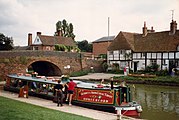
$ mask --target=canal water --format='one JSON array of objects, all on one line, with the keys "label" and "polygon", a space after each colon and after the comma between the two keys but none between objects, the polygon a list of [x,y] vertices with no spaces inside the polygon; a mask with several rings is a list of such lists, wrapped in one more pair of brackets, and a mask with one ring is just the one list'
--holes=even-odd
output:
[{"label": "canal water", "polygon": [[152,85],[130,84],[132,93],[133,100],[137,101],[138,102],[142,105],[143,111],[141,115],[142,120],[143,119],[152,120],[179,120],[179,87],[167,86]]}]

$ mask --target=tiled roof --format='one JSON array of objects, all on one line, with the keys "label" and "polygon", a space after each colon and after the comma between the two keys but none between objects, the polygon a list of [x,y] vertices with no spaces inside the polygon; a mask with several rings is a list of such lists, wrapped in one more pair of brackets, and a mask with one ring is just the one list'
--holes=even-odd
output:
[{"label": "tiled roof", "polygon": [[104,42],[110,41],[114,40],[115,36],[108,36],[110,37],[106,36],[101,38],[100,38],[94,41],[93,42],[93,43]]},{"label": "tiled roof", "polygon": [[161,52],[176,51],[176,49],[179,44],[179,30],[178,30],[174,33],[176,34],[170,35],[169,32],[171,31],[158,32],[152,33],[148,33],[147,36],[143,37],[142,34],[138,35],[135,36],[135,51],[138,52],[142,52],[140,51],[147,52],[157,52],[155,51]]},{"label": "tiled roof", "polygon": [[54,36],[39,35],[39,37],[43,45],[49,45],[62,44],[68,46],[76,46],[75,42],[72,38],[68,37]]},{"label": "tiled roof", "polygon": [[149,33],[145,36],[143,36],[143,34],[130,33],[126,32],[120,32],[118,35],[111,44],[108,48],[109,52],[111,50],[115,50],[130,49],[136,52],[159,52],[176,51],[176,49],[179,44],[179,30],[178,30],[174,33],[176,34],[170,35],[169,33],[170,31],[159,32]]},{"label": "tiled roof", "polygon": [[109,51],[114,50],[118,50],[123,49],[127,50],[128,49],[132,49],[133,51],[134,47],[134,34],[136,33],[123,32],[121,31],[109,46],[108,49]]},{"label": "tiled roof", "polygon": [[12,50],[30,50],[30,47],[28,46],[14,46],[14,49]]}]

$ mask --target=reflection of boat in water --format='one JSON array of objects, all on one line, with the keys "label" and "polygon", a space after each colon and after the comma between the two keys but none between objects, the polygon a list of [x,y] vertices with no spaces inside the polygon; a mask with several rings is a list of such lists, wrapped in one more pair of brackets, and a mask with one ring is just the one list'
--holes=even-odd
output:
[{"label": "reflection of boat in water", "polygon": [[[85,107],[93,108],[96,109],[111,112],[116,112],[116,110],[120,111],[123,115],[132,116],[139,116],[142,111],[142,109],[140,105],[135,102],[132,102],[131,93],[130,88],[126,86],[126,87],[119,86],[107,85],[103,84],[103,87],[99,87],[97,84],[93,83],[89,83],[76,80],[73,81],[77,83],[73,97],[73,99],[72,103],[78,105]],[[6,81],[6,85],[5,83],[4,89],[10,91],[19,92],[23,85],[28,86],[28,88],[25,92],[29,94],[27,95],[32,95],[52,100],[54,99],[53,88],[56,83],[57,85],[57,82],[53,79],[49,79],[38,77],[25,76],[21,75],[19,76],[15,74],[16,75],[8,75]],[[64,81],[63,81],[61,82],[66,82]]]}]

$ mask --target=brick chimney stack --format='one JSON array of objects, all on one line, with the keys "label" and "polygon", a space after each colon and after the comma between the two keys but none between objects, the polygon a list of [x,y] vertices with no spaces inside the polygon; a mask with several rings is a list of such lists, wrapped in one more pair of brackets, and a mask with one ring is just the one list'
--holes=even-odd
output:
[{"label": "brick chimney stack", "polygon": [[143,34],[143,36],[146,36],[147,35],[147,31],[146,22],[144,21]]},{"label": "brick chimney stack", "polygon": [[30,32],[28,35],[28,46],[32,45],[32,34]]},{"label": "brick chimney stack", "polygon": [[60,30],[57,31],[57,36],[62,36],[62,31]]},{"label": "brick chimney stack", "polygon": [[151,30],[152,33],[156,31],[154,30],[153,27],[152,25]]},{"label": "brick chimney stack", "polygon": [[37,32],[37,36],[41,35],[41,32]]},{"label": "brick chimney stack", "polygon": [[176,21],[172,20],[172,22],[170,24],[170,35],[176,34],[175,33],[177,29],[177,25]]}]

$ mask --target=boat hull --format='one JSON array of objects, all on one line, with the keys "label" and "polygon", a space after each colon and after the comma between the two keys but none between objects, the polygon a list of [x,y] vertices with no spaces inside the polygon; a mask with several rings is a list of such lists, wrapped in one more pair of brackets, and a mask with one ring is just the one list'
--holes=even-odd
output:
[{"label": "boat hull", "polygon": [[[100,110],[115,113],[120,111],[121,114],[128,116],[140,116],[141,111],[141,106],[135,103],[136,102],[131,102],[131,92],[129,87],[121,87],[123,86],[101,88],[95,87],[95,85],[94,84],[90,84],[79,81],[77,81],[77,86],[74,91],[72,104],[78,105],[84,107]],[[4,89],[5,90],[16,92],[18,93],[21,88],[24,88],[20,85],[23,83],[24,85],[29,87],[28,91],[28,95],[39,97],[46,99],[53,100],[53,102],[58,102],[55,96],[54,86],[58,83],[51,80],[48,80],[40,78],[22,76],[12,75],[8,75]]]}]

